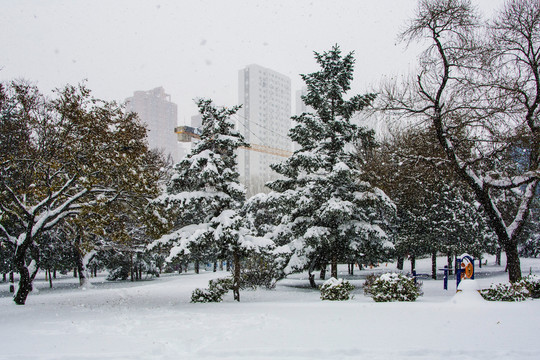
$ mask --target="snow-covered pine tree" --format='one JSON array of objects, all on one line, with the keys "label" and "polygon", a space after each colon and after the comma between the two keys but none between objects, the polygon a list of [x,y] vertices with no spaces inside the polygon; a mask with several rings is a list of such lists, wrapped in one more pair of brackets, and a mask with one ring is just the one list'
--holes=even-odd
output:
[{"label": "snow-covered pine tree", "polygon": [[169,260],[177,256],[190,254],[201,257],[211,255],[234,260],[233,291],[235,300],[239,301],[240,273],[241,258],[250,251],[258,249],[261,245],[272,245],[269,241],[262,243],[260,238],[251,236],[243,224],[243,218],[238,214],[245,200],[245,189],[239,182],[239,175],[236,169],[236,149],[241,146],[249,146],[239,132],[234,129],[234,122],[229,118],[238,111],[239,106],[228,108],[216,108],[210,100],[201,99],[196,102],[202,117],[202,131],[200,141],[186,157],[174,166],[173,174],[163,194],[156,199],[157,203],[162,204],[174,222],[173,231],[154,242],[150,247],[165,246],[170,249]]},{"label": "snow-covered pine tree", "polygon": [[384,247],[391,246],[386,230],[389,217],[395,210],[394,204],[381,190],[362,180],[362,170],[357,168],[352,144],[360,129],[350,122],[352,115],[370,105],[375,98],[375,94],[357,95],[346,100],[345,95],[350,89],[354,63],[353,52],[343,57],[337,44],[330,51],[320,54],[315,51],[315,59],[322,69],[311,74],[301,75],[307,86],[307,95],[303,97],[304,103],[314,109],[314,113],[306,113],[292,118],[297,124],[288,132],[291,139],[300,145],[300,149],[284,162],[272,165],[272,169],[285,177],[267,184],[274,192],[267,197],[287,209],[275,231],[276,241],[281,245],[287,243],[292,254],[285,271],[289,272],[309,268],[310,275],[316,264],[330,263],[332,267],[332,276],[337,277],[337,261],[353,257],[357,259],[366,252],[382,251]]}]

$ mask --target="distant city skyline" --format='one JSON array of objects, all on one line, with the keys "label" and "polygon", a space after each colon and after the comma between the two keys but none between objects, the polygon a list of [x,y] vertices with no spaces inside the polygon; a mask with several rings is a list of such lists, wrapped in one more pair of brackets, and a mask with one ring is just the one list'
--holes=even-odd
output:
[{"label": "distant city skyline", "polygon": [[[68,84],[77,84],[85,79],[95,97],[121,102],[135,90],[164,87],[178,107],[178,124],[189,124],[191,117],[197,113],[194,98],[212,98],[217,105],[237,105],[237,71],[252,62],[290,77],[293,92],[304,86],[299,74],[318,70],[312,51],[325,52],[338,43],[344,52],[355,51],[356,65],[351,94],[368,92],[385,76],[398,76],[414,68],[422,45],[411,44],[409,48],[395,39],[414,13],[418,0],[386,0],[372,1],[350,0],[244,0],[152,1],[148,0],[82,1],[62,0],[40,1],[2,1],[0,43],[0,81],[24,78],[36,84],[45,93]],[[500,7],[504,0],[472,0],[486,15]]]}]

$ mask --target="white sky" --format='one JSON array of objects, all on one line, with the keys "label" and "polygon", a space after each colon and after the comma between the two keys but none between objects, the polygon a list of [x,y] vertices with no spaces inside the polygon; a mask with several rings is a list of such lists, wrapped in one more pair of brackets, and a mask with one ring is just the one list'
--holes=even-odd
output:
[{"label": "white sky", "polygon": [[[317,70],[312,51],[326,51],[337,42],[344,52],[355,51],[356,67],[353,93],[364,93],[384,75],[402,74],[414,67],[419,47],[406,48],[404,44],[396,44],[396,36],[413,14],[417,0],[146,0],[95,0],[91,1],[67,0],[32,1],[28,0],[0,0],[0,81],[22,78],[35,82],[44,93],[68,83],[75,84],[86,79],[95,96],[103,99],[123,101],[137,90],[146,90],[162,86],[178,106],[178,120],[180,124],[188,123],[197,110],[192,99],[199,97],[211,97],[219,106],[237,104],[238,70],[253,62],[291,77],[293,93],[303,85],[299,75]],[[472,0],[488,15],[502,4],[503,0]]]}]

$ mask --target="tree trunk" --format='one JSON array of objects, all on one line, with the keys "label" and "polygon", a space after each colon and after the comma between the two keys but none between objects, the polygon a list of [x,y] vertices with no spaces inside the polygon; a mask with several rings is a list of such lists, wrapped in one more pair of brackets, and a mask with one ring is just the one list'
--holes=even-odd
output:
[{"label": "tree trunk", "polygon": [[40,252],[38,247],[35,243],[30,246],[30,251],[32,259],[32,260],[29,267],[28,267],[30,274],[30,281],[32,284],[36,276],[39,271],[40,265]]},{"label": "tree trunk", "polygon": [[238,301],[239,303],[240,299],[240,274],[241,276],[240,269],[240,260],[239,256],[237,252],[234,252],[233,257],[234,262],[233,277],[233,292],[234,300]]},{"label": "tree trunk", "polygon": [[501,264],[501,260],[502,250],[499,246],[496,251],[496,261],[495,259],[496,265],[500,266]]},{"label": "tree trunk", "polygon": [[453,262],[452,255],[449,251],[447,254],[447,255],[448,274],[453,276]]},{"label": "tree trunk", "polygon": [[51,289],[52,287],[53,289],[52,277],[51,270],[49,269],[48,268],[46,274],[48,274],[49,285]]},{"label": "tree trunk", "polygon": [[213,266],[213,272],[217,272],[217,261],[214,261]]},{"label": "tree trunk", "polygon": [[521,270],[517,244],[508,244],[505,248],[507,259],[507,268],[509,276],[509,280],[512,284],[521,280]]},{"label": "tree trunk", "polygon": [[398,256],[397,261],[397,269],[399,270],[403,270],[404,266],[404,257],[400,256]]},{"label": "tree trunk", "polygon": [[194,265],[195,269],[195,273],[198,274],[199,274],[200,271],[199,266],[200,268],[199,260],[195,260],[195,264]]},{"label": "tree trunk", "polygon": [[333,257],[331,263],[331,276],[337,279],[338,278],[337,259],[336,257]]},{"label": "tree trunk", "polygon": [[410,255],[411,270],[411,274],[415,271],[416,265],[416,260],[415,255]]},{"label": "tree trunk", "polygon": [[56,271],[58,270],[54,269],[53,272],[53,278],[56,279],[57,277]]},{"label": "tree trunk", "polygon": [[437,252],[433,252],[432,255],[432,279],[436,280],[437,278]]},{"label": "tree trunk", "polygon": [[350,266],[350,271],[349,273],[352,277],[354,274],[354,263],[351,263]]},{"label": "tree trunk", "polygon": [[5,273],[2,274],[2,278],[3,280],[1,281],[6,282],[7,280],[7,274]]},{"label": "tree trunk", "polygon": [[24,305],[26,301],[27,297],[29,293],[32,289],[32,284],[30,278],[30,274],[25,262],[26,248],[23,244],[22,246],[17,247],[14,258],[14,263],[15,267],[19,273],[20,278],[18,290],[14,297],[14,302],[18,305]]},{"label": "tree trunk", "polygon": [[308,270],[308,275],[310,286],[313,288],[317,288],[317,286],[314,279],[315,277],[316,276],[312,273],[313,271],[315,266],[316,260],[313,260],[310,265],[309,269]]},{"label": "tree trunk", "polygon": [[79,236],[74,243],[73,250],[73,254],[79,279],[79,283],[80,287],[81,287],[85,286],[87,282],[84,265],[83,261],[83,257],[81,251],[79,247],[81,241],[80,236]]},{"label": "tree trunk", "polygon": [[326,271],[327,263],[323,263],[321,267],[320,274],[320,280],[325,280],[326,275]]},{"label": "tree trunk", "polygon": [[130,279],[132,282],[135,281],[134,276],[135,278],[134,267],[133,260],[133,256],[134,255],[130,254]]}]

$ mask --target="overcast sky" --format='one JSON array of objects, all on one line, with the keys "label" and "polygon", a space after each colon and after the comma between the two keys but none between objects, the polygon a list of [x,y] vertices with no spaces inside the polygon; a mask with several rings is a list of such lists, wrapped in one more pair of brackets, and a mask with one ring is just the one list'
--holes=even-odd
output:
[{"label": "overcast sky", "polygon": [[[145,1],[141,0],[46,1],[0,0],[0,79],[4,81],[21,78],[35,82],[44,93],[68,83],[75,84],[86,78],[95,96],[103,99],[123,101],[137,90],[146,90],[162,86],[178,106],[178,123],[185,124],[197,111],[192,99],[199,97],[211,97],[219,105],[235,105],[238,101],[238,70],[253,62],[291,77],[293,95],[303,84],[298,74],[317,70],[312,51],[325,51],[338,43],[344,52],[355,51],[356,67],[353,91],[363,93],[383,77],[404,73],[414,67],[419,50],[418,45],[406,49],[405,44],[396,43],[396,36],[417,7],[417,0],[174,0]],[[502,5],[502,0],[473,0],[486,15]]]}]

